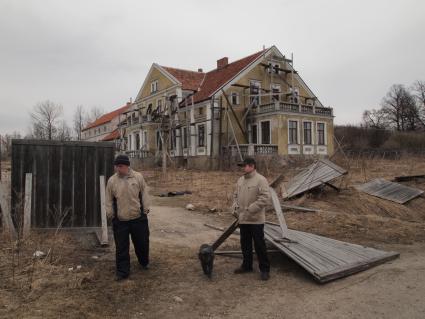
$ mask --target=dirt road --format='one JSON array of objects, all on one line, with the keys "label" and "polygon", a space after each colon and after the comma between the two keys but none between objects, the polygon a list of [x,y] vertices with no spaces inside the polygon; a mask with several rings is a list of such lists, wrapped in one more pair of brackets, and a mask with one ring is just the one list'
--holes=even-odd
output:
[{"label": "dirt road", "polygon": [[[78,248],[78,242],[72,243],[74,250],[52,271],[47,281],[36,282],[31,291],[19,294],[5,284],[0,293],[0,316],[6,318],[113,318],[119,316],[123,318],[419,318],[425,318],[425,244],[405,246],[379,246],[383,249],[401,251],[401,258],[353,276],[324,285],[318,285],[301,269],[291,261],[277,253],[271,257],[271,279],[267,282],[260,281],[257,273],[242,275],[233,275],[232,271],[241,263],[239,258],[216,257],[213,280],[209,280],[202,275],[196,253],[200,244],[214,240],[220,233],[204,226],[204,222],[224,226],[228,221],[214,214],[203,214],[165,206],[154,206],[150,217],[152,258],[152,267],[149,271],[140,270],[132,254],[132,274],[129,280],[117,283],[113,281],[114,260],[113,247],[103,255],[96,250]],[[67,272],[67,267],[80,263],[87,274],[87,280],[80,280],[78,285],[72,284],[72,274],[61,277],[56,273]],[[238,236],[232,236],[223,248],[238,249]],[[96,253],[101,257],[94,261],[89,257]]]}]

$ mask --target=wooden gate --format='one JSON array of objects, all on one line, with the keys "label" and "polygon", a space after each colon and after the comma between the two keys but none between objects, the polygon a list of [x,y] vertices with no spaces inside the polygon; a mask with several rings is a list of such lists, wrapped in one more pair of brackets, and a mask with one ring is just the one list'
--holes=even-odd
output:
[{"label": "wooden gate", "polygon": [[36,140],[12,140],[12,174],[11,178],[12,198],[12,212],[16,225],[20,222],[23,211],[23,203],[25,188],[25,173],[32,173],[32,193],[31,222],[32,227],[43,228],[57,227],[63,218],[62,227],[97,227],[101,226],[99,175],[104,175],[107,180],[113,173],[114,144],[109,142],[67,142]]}]

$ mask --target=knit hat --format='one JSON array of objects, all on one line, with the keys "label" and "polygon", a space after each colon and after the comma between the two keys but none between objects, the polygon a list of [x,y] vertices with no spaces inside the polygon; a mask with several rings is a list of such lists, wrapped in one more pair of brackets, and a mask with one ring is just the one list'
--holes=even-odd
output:
[{"label": "knit hat", "polygon": [[123,165],[130,166],[130,161],[128,156],[124,154],[117,155],[114,161],[114,165],[118,165],[122,164]]}]

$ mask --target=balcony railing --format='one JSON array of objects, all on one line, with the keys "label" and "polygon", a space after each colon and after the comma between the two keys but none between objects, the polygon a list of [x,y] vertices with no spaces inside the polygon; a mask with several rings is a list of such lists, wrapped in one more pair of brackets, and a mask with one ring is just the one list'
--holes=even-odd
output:
[{"label": "balcony railing", "polygon": [[[278,153],[278,146],[274,144],[239,144],[239,149],[243,158],[248,156],[265,155],[272,155]],[[238,157],[238,147],[235,145],[231,145],[229,146],[223,146],[223,155],[233,157]]]},{"label": "balcony railing", "polygon": [[331,108],[322,107],[310,105],[290,103],[288,102],[275,102],[261,105],[253,109],[252,114],[260,114],[274,112],[287,112],[292,113],[311,114],[323,116],[327,116],[332,117],[333,115],[333,109]]},{"label": "balcony railing", "polygon": [[133,150],[131,151],[126,151],[126,154],[131,158],[148,158],[153,156],[154,155],[150,152],[146,150]]}]

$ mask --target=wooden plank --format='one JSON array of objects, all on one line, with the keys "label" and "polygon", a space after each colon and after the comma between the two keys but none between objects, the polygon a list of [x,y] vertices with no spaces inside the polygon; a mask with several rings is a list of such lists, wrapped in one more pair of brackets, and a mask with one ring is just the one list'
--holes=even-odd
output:
[{"label": "wooden plank", "polygon": [[14,240],[17,237],[16,230],[12,220],[10,208],[10,200],[4,184],[4,183],[0,181],[0,204],[2,215],[2,224],[5,229]]},{"label": "wooden plank", "polygon": [[368,247],[348,243],[304,232],[292,230],[288,230],[290,235],[296,242],[283,243],[277,240],[280,236],[280,226],[272,223],[266,223],[265,230],[265,236],[268,241],[312,275],[318,281],[322,283],[353,274],[367,269],[398,257],[400,255],[396,252],[387,252]]},{"label": "wooden plank", "polygon": [[288,230],[282,211],[278,197],[274,189],[270,187],[269,188],[269,189],[271,196],[273,206],[279,221],[280,226],[282,234],[282,238],[286,238],[289,239],[289,235]]},{"label": "wooden plank", "polygon": [[32,173],[26,173],[25,178],[25,189],[24,206],[23,227],[23,238],[27,238],[28,237],[30,233],[31,223],[31,210],[32,204],[31,200],[32,190]]},{"label": "wooden plank", "polygon": [[108,234],[107,224],[107,220],[105,204],[105,178],[102,174],[100,177],[99,175],[100,187],[100,196],[101,216],[101,223],[102,231],[100,239],[101,246],[105,246],[109,245]]},{"label": "wooden plank", "polygon": [[239,220],[235,220],[222,234],[215,242],[211,245],[214,251],[233,233],[235,231],[239,224]]},{"label": "wooden plank", "polygon": [[299,195],[307,191],[315,188],[323,184],[323,183],[327,183],[343,175],[347,174],[347,171],[333,163],[328,160],[322,159],[317,161],[312,164],[307,168],[293,178],[286,186],[286,193],[283,198],[290,198],[294,196]]}]

